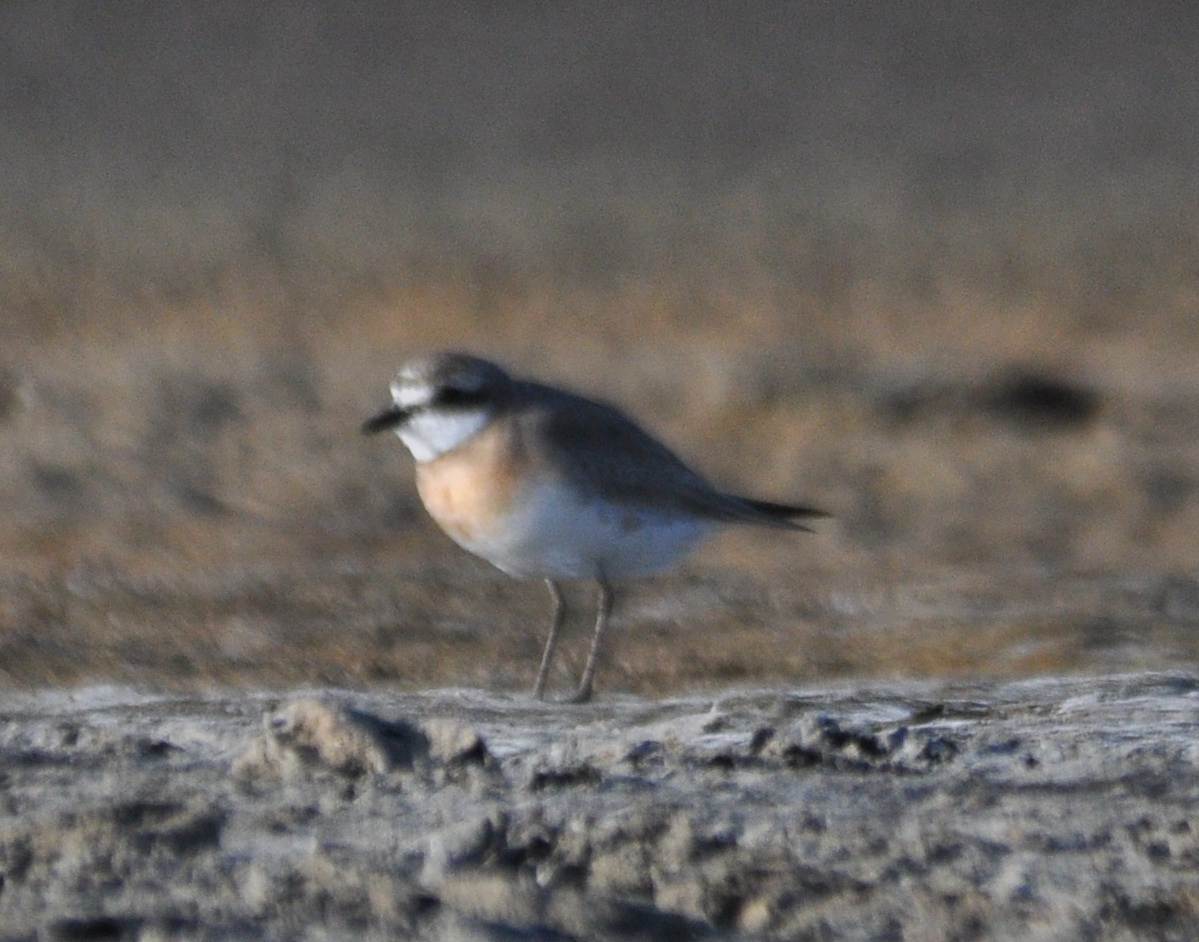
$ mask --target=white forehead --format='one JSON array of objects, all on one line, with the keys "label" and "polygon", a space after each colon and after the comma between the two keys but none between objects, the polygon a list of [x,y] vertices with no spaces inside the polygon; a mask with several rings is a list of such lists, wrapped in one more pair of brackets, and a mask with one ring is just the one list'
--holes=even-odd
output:
[{"label": "white forehead", "polygon": [[487,385],[489,377],[483,362],[450,364],[445,362],[422,360],[404,366],[391,384],[392,399],[402,408],[410,408],[430,403],[439,389],[448,387],[467,393],[480,392]]},{"label": "white forehead", "polygon": [[425,379],[405,378],[402,374],[390,384],[393,401],[402,408],[410,408],[427,404],[432,400],[434,393],[433,386]]}]

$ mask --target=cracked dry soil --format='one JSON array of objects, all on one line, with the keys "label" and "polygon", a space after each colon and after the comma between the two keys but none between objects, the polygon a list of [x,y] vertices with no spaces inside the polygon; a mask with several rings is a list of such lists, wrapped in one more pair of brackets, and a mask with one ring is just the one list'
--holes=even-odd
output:
[{"label": "cracked dry soil", "polygon": [[320,691],[292,697],[147,697],[120,688],[5,696],[0,727],[0,936],[3,940],[413,938],[434,940],[823,939],[1189,939],[1199,934],[1199,677],[1158,673],[999,684],[925,684],[736,691],[655,701],[623,696],[570,707],[456,689],[409,695]]}]

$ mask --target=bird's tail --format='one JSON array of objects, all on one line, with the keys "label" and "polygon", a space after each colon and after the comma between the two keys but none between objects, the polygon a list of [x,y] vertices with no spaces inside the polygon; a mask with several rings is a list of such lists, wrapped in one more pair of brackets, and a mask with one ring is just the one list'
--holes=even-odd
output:
[{"label": "bird's tail", "polygon": [[748,510],[744,518],[746,522],[783,527],[811,532],[810,528],[796,521],[802,519],[810,519],[829,518],[831,514],[811,506],[786,504],[737,496],[736,500]]}]

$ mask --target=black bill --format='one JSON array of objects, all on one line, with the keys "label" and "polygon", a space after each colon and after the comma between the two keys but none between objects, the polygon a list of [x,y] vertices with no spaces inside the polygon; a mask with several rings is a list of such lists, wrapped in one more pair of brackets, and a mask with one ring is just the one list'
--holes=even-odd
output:
[{"label": "black bill", "polygon": [[373,434],[393,429],[403,424],[407,419],[410,412],[393,403],[376,415],[366,421],[361,428],[362,434]]}]

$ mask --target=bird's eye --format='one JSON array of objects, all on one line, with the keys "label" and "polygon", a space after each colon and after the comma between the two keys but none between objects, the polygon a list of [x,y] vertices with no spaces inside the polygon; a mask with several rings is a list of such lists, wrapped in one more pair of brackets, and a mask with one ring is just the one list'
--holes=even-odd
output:
[{"label": "bird's eye", "polygon": [[439,389],[434,399],[434,404],[447,407],[464,407],[478,404],[482,398],[478,392],[469,391],[453,387],[444,387]]}]

